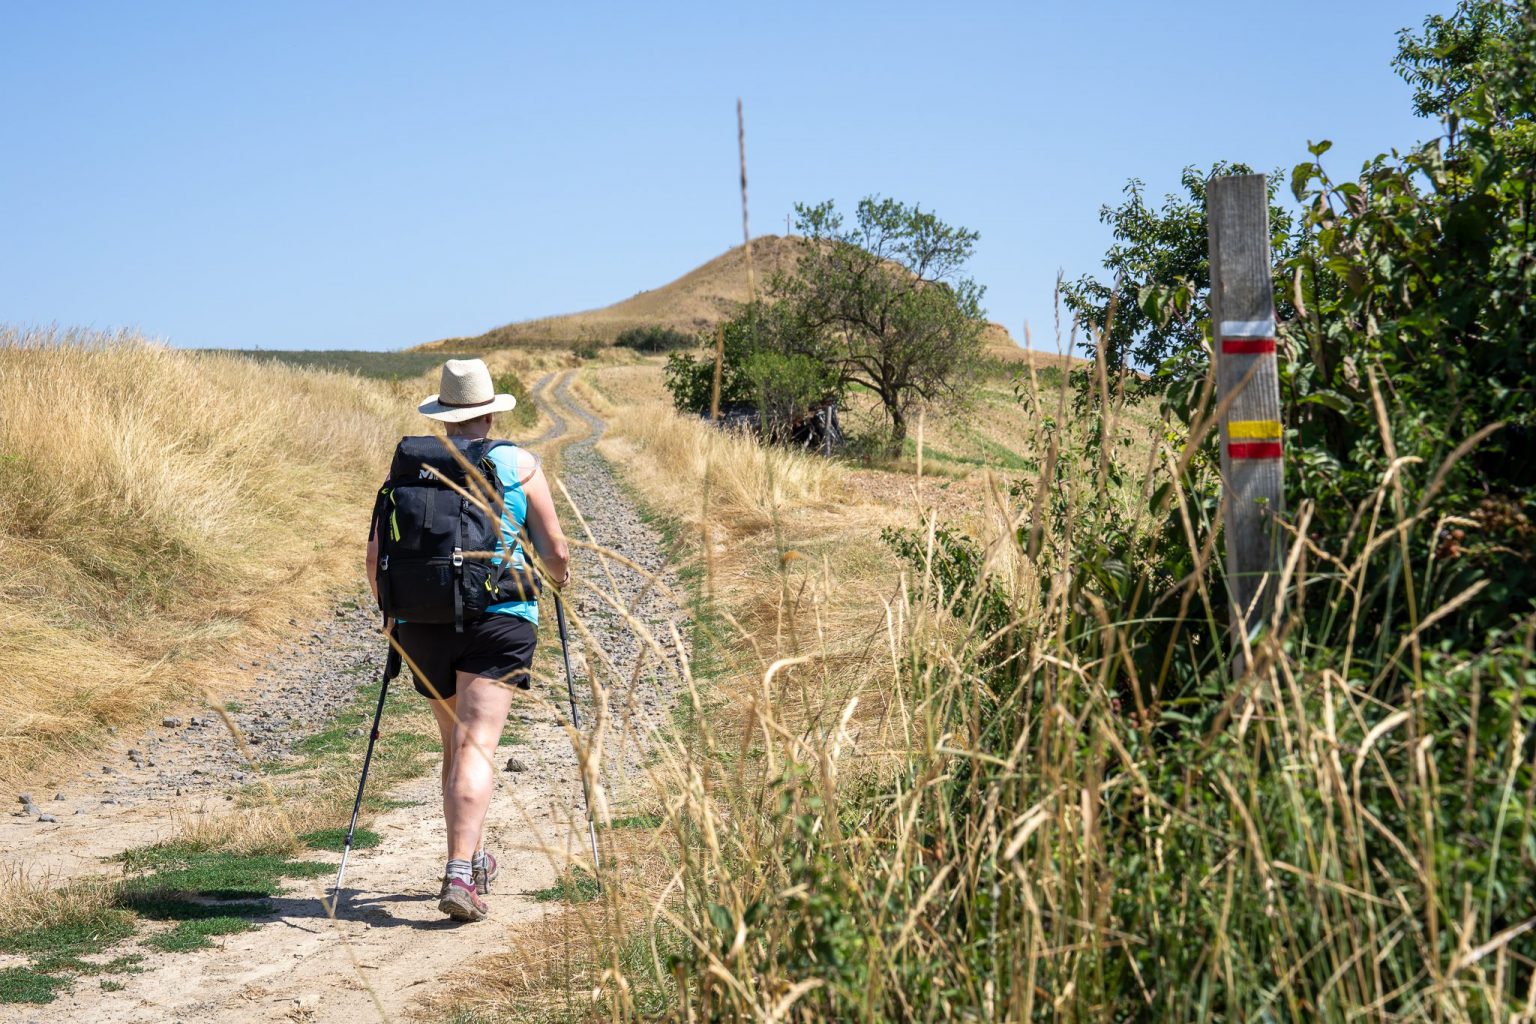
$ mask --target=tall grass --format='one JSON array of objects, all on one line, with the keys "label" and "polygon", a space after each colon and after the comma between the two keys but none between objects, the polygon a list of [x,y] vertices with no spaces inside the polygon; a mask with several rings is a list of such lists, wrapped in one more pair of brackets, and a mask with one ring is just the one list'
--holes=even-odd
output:
[{"label": "tall grass", "polygon": [[287,629],[289,618],[316,609],[326,594],[356,583],[370,491],[382,477],[393,441],[406,430],[409,406],[384,385],[216,354],[170,350],[130,335],[4,329],[0,334],[0,669],[0,776],[16,777],[92,744],[104,727],[142,720],[164,701],[187,697],[203,684],[219,685],[219,667],[208,656]]},{"label": "tall grass", "polygon": [[[1042,457],[1040,478],[999,503],[1007,519],[968,538],[934,518],[895,539],[908,568],[863,576],[859,593],[839,584],[837,563],[779,559],[777,581],[743,576],[701,620],[696,644],[715,664],[707,686],[687,672],[689,708],[652,767],[650,803],[665,810],[657,863],[623,873],[583,915],[592,944],[560,973],[565,1000],[539,999],[537,983],[503,1004],[517,1019],[868,1020],[1530,1021],[1536,1011],[1536,921],[1529,897],[1536,843],[1532,732],[1536,637],[1528,620],[1470,650],[1438,644],[1435,626],[1452,620],[1463,597],[1416,609],[1402,597],[1389,641],[1360,613],[1386,588],[1412,592],[1435,574],[1435,546],[1401,541],[1438,525],[1391,513],[1395,474],[1442,469],[1394,464],[1356,518],[1364,543],[1308,535],[1309,509],[1296,512],[1276,616],[1248,645],[1239,678],[1225,621],[1211,468],[1196,438],[1172,431],[1131,467],[1113,441],[1117,412],[1103,389],[1100,413],[1075,423],[1043,415],[1030,445]],[[821,472],[793,456],[731,447],[663,420],[619,428],[650,455],[631,463],[637,488],[681,517],[694,508],[737,541],[792,531],[817,500],[814,488],[765,485]],[[753,587],[784,625],[735,615]],[[877,630],[878,644],[849,645],[861,628]],[[1035,393],[1035,408],[1066,407]],[[680,471],[658,485],[656,466]]]}]

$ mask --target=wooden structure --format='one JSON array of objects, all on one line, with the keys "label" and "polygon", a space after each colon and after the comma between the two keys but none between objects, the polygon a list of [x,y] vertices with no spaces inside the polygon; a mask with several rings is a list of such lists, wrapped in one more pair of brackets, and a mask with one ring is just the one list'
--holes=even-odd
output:
[{"label": "wooden structure", "polygon": [[1247,638],[1271,619],[1276,597],[1274,592],[1283,554],[1275,517],[1284,511],[1283,466],[1283,430],[1280,410],[1266,178],[1262,173],[1211,178],[1207,193],[1211,286],[1210,293],[1218,406],[1222,411],[1220,429],[1227,583],[1232,605],[1234,641],[1241,659]]}]

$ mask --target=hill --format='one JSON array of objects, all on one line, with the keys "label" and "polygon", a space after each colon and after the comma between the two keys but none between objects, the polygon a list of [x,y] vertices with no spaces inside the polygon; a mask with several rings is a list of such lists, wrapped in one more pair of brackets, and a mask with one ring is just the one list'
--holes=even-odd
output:
[{"label": "hill", "polygon": [[[418,351],[537,346],[573,347],[585,344],[608,344],[629,328],[657,325],[706,336],[748,299],[749,289],[745,247],[737,246],[669,283],[599,309],[517,322],[493,329],[478,337],[445,339],[419,346]],[[775,271],[792,268],[805,239],[793,236],[763,235],[752,240],[753,269],[760,288]],[[1002,324],[989,323],[986,336],[989,354],[1006,359],[1023,359],[1025,353]],[[1056,357],[1039,354],[1044,361],[1053,362]]]}]

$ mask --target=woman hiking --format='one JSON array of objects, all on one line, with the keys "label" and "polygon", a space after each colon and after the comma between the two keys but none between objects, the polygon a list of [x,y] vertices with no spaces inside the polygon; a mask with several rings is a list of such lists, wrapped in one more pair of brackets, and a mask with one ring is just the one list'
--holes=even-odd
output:
[{"label": "woman hiking", "polygon": [[[515,407],[514,395],[497,394],[483,360],[448,360],[442,368],[440,391],[418,405],[422,415],[445,424],[445,438],[403,438],[375,511],[367,553],[368,579],[413,673],[416,690],[428,699],[443,743],[442,793],[447,835],[447,861],[439,897],[439,910],[457,920],[478,921],[488,916],[487,895],[500,867],[483,846],[484,826],[494,784],[494,758],[516,689],[529,690],[538,619],[536,575],[558,588],[570,581],[569,553],[547,481],[535,456],[510,442],[489,440],[495,414]],[[477,477],[499,488],[500,505],[488,501],[496,522],[458,492],[485,497]],[[537,562],[524,551],[523,541],[531,541]],[[458,489],[442,481],[457,476]]]}]

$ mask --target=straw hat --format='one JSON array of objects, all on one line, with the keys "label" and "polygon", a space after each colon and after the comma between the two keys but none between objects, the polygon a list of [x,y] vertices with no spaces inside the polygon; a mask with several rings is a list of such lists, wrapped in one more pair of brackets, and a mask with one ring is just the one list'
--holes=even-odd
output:
[{"label": "straw hat", "polygon": [[511,411],[517,402],[512,394],[496,394],[490,374],[484,362],[479,359],[449,359],[442,368],[439,393],[431,395],[418,406],[418,411],[427,417],[446,422],[460,422],[491,413]]}]

